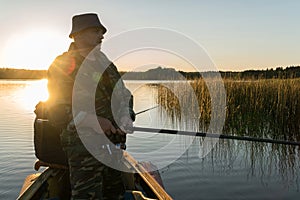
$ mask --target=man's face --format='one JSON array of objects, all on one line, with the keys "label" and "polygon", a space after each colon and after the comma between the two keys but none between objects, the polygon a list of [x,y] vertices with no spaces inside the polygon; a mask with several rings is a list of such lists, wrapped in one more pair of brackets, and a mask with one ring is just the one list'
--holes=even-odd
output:
[{"label": "man's face", "polygon": [[100,48],[104,34],[102,29],[98,28],[89,28],[87,29],[82,31],[76,35],[74,37],[75,42],[78,44],[80,48],[87,48],[92,49],[99,45],[99,49]]}]

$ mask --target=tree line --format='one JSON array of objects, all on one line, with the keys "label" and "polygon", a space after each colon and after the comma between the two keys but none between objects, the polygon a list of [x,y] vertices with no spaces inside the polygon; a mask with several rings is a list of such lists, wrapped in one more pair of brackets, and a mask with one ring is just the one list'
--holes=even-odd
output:
[{"label": "tree line", "polygon": [[[300,78],[300,66],[290,66],[285,68],[281,67],[274,68],[263,70],[248,70],[240,72],[230,71],[222,71],[218,72],[214,71],[208,72],[191,72],[177,71],[173,68],[166,68],[159,66],[157,68],[151,69],[145,72],[120,72],[124,80],[173,80],[194,79],[198,78],[211,76],[212,77],[216,76],[220,74],[222,78],[227,79],[245,80],[250,79],[278,79]],[[4,68],[0,68],[0,79],[40,79],[47,78],[47,70],[32,70],[22,69]]]},{"label": "tree line", "polygon": [[239,72],[231,71],[227,71],[213,72],[215,71],[207,72],[201,72],[203,73],[195,72],[187,72],[179,71],[182,75],[188,79],[193,79],[200,78],[203,76],[215,76],[218,74],[220,74],[222,78],[227,79],[245,80],[252,79],[256,80],[257,79],[283,79],[296,78],[300,78],[300,66],[291,66],[289,67],[284,68],[282,67],[278,67],[274,69],[273,68],[264,70],[247,70]]},{"label": "tree line", "polygon": [[47,78],[47,70],[32,70],[22,69],[4,68],[0,68],[0,79],[42,79]]},{"label": "tree line", "polygon": [[122,72],[123,78],[129,80],[177,80],[190,79],[188,80],[197,79],[203,77],[215,77],[221,75],[222,78],[227,79],[245,80],[254,79],[281,79],[296,78],[300,78],[300,66],[291,66],[284,69],[283,67],[277,67],[276,69],[256,70],[248,70],[240,72],[228,71],[224,71],[216,72],[218,71],[198,72],[191,72],[177,71],[172,68],[166,68],[158,67],[154,69],[151,69],[145,72]]}]

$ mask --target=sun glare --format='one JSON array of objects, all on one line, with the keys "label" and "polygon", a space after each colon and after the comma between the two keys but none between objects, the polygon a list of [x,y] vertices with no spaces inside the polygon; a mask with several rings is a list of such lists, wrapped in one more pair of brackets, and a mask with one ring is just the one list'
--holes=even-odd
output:
[{"label": "sun glare", "polygon": [[68,48],[68,38],[64,35],[54,31],[48,30],[33,30],[22,33],[18,33],[10,37],[5,46],[4,58],[6,67],[12,68],[35,69],[47,69],[56,56],[60,54]]},{"label": "sun glare", "polygon": [[43,80],[34,81],[30,82],[29,83],[24,89],[20,95],[22,107],[29,110],[34,110],[35,105],[40,101],[45,101],[48,99],[49,93],[48,95],[47,84],[48,80],[47,79],[43,79]]}]

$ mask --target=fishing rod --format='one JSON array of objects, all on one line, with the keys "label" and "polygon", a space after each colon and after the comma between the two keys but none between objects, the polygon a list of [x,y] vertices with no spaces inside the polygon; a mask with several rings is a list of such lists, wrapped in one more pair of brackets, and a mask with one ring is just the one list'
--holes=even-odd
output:
[{"label": "fishing rod", "polygon": [[229,135],[210,133],[197,132],[189,131],[184,131],[168,129],[159,129],[151,128],[137,127],[133,127],[133,131],[147,132],[152,133],[163,133],[168,134],[192,136],[205,137],[214,138],[229,139],[247,141],[260,142],[276,144],[280,144],[291,145],[300,146],[300,142],[294,141],[277,140],[265,138],[258,138],[246,136],[239,136]]},{"label": "fishing rod", "polygon": [[[227,139],[240,140],[245,141],[260,142],[276,144],[282,144],[289,145],[300,146],[300,142],[296,141],[277,140],[265,138],[260,138],[245,136],[239,136],[229,135],[210,133],[197,132],[189,131],[184,131],[168,129],[159,129],[151,128],[137,127],[133,127],[133,131],[147,132],[154,133],[163,133],[167,134],[192,136],[203,137],[216,138]],[[152,107],[136,113],[136,115],[140,114],[158,107],[158,105],[153,107]]]},{"label": "fishing rod", "polygon": [[145,112],[156,108],[160,106],[157,106],[159,105],[152,107],[139,112],[135,113],[135,115],[138,115]]}]

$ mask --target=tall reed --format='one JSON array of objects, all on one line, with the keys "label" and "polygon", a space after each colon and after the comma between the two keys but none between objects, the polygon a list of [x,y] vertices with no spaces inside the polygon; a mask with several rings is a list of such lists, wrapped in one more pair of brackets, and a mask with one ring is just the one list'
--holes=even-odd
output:
[{"label": "tall reed", "polygon": [[[265,137],[289,140],[300,140],[300,79],[261,79],[250,81],[224,80],[224,84],[226,92],[227,105],[226,106],[226,117],[223,129],[223,133]],[[160,85],[158,88],[158,103],[162,105],[170,114],[179,117],[183,110],[188,109],[187,116],[190,112],[190,109],[194,102],[190,102],[191,94],[186,92],[185,88],[179,88],[181,95],[176,95],[169,89]],[[211,105],[212,107],[211,96],[205,81],[201,79],[197,79],[190,83],[197,97],[200,115],[199,122],[200,129],[205,130],[209,125],[212,113]],[[180,107],[178,102],[181,102]]]}]

